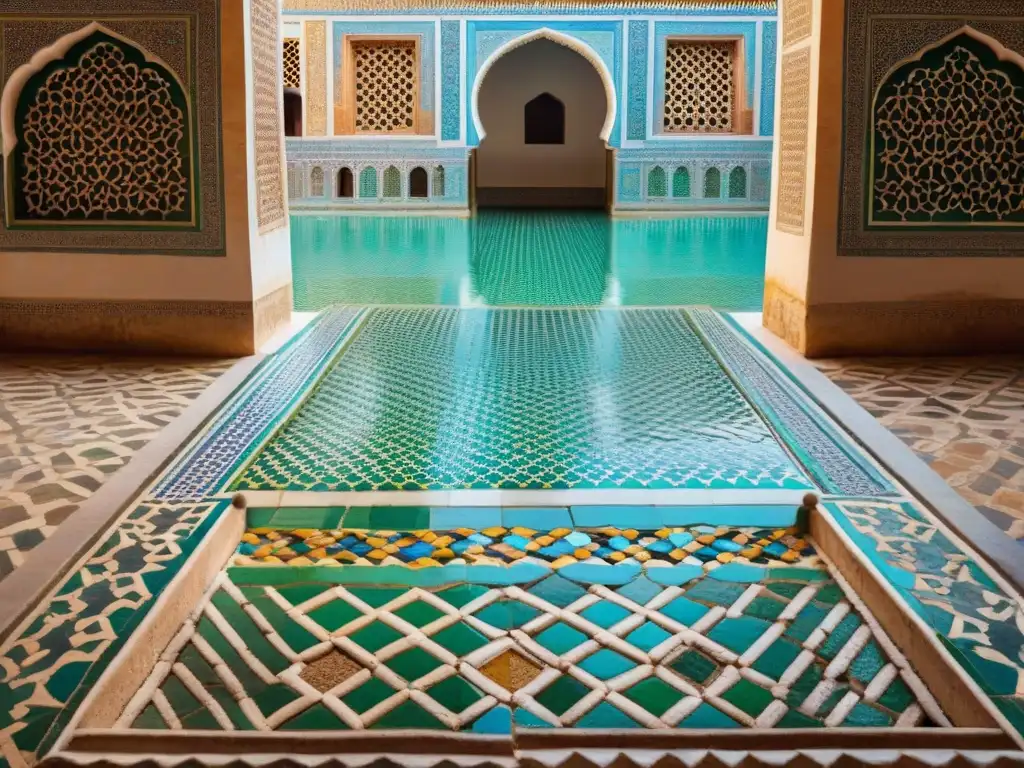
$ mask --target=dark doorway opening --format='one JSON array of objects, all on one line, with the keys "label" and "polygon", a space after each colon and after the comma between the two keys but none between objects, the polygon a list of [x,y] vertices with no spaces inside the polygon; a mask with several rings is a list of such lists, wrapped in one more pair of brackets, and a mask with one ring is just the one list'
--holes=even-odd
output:
[{"label": "dark doorway opening", "polygon": [[297,137],[302,136],[302,114],[303,110],[301,93],[296,89],[284,88],[284,124],[286,137]]},{"label": "dark doorway opening", "polygon": [[545,92],[525,104],[524,111],[524,128],[525,144],[550,144],[563,145],[565,141],[565,108],[563,102],[549,93]]},{"label": "dark doorway opening", "polygon": [[351,169],[346,167],[339,170],[337,177],[337,196],[340,198],[350,198],[354,197],[354,178]]},{"label": "dark doorway opening", "polygon": [[410,172],[409,183],[409,195],[413,198],[428,198],[428,178],[427,173],[423,167],[416,167]]}]

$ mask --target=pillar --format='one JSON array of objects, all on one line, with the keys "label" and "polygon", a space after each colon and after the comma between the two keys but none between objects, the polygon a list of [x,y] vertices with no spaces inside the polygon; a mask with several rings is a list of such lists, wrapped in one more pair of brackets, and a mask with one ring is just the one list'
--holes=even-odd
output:
[{"label": "pillar", "polygon": [[[1006,5],[990,0],[785,0],[782,9],[774,175],[769,226],[764,325],[808,357],[861,354],[938,354],[1024,350],[1024,161],[1019,138],[1024,132],[1024,27]],[[983,91],[1000,93],[999,99],[978,98]],[[930,93],[955,94],[931,101]]]},{"label": "pillar", "polygon": [[[5,44],[0,83],[0,120],[4,169],[3,210],[0,219],[0,348],[52,348],[219,355],[248,355],[289,320],[292,306],[290,249],[284,159],[280,16],[277,0],[181,0],[169,11],[164,3],[140,0],[128,17],[122,0],[78,0],[70,10],[65,0],[36,0],[33,15],[0,12],[0,38]],[[68,103],[78,95],[92,106],[86,132],[52,104]],[[79,136],[71,141],[52,141],[50,135]]]}]

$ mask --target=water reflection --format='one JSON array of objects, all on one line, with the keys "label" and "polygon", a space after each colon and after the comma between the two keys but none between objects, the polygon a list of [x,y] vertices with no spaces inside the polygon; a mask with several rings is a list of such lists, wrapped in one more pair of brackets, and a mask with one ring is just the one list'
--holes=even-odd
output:
[{"label": "water reflection", "polygon": [[767,224],[765,217],[658,219],[611,219],[601,212],[523,211],[482,211],[473,219],[420,217],[298,216],[292,218],[293,272],[296,310],[317,310],[334,303],[375,304],[429,304],[459,306],[592,306],[702,304],[730,310],[758,310],[761,305]]}]

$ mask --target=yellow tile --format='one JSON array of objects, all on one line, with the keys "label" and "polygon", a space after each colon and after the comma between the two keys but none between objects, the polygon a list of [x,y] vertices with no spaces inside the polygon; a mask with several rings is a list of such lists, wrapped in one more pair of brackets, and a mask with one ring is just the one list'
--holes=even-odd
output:
[{"label": "yellow tile", "polygon": [[423,541],[427,543],[432,543],[439,538],[437,534],[431,531],[425,531],[418,537]]},{"label": "yellow tile", "polygon": [[487,528],[481,531],[482,534],[491,538],[494,538],[502,536],[507,532],[506,528],[500,526],[496,526]]},{"label": "yellow tile", "polygon": [[340,567],[340,563],[337,561],[328,557],[320,560],[315,563],[319,566]]},{"label": "yellow tile", "polygon": [[472,529],[464,528],[457,528],[454,532],[463,537],[467,537],[472,535],[476,533],[476,531]]},{"label": "yellow tile", "polygon": [[624,550],[625,554],[633,556],[645,551],[643,547],[638,544],[632,544]]},{"label": "yellow tile", "polygon": [[574,551],[573,556],[579,560],[584,560],[588,559],[591,555],[590,550],[583,548],[579,548]]},{"label": "yellow tile", "polygon": [[399,548],[407,547],[420,541],[420,539],[416,537],[412,536],[413,537],[404,537],[394,542],[394,545]]},{"label": "yellow tile", "polygon": [[433,555],[434,558],[440,560],[446,560],[455,558],[455,554],[450,548],[445,547],[443,548],[436,549]]},{"label": "yellow tile", "polygon": [[735,559],[734,553],[722,552],[717,555],[717,560],[722,563],[728,563]]},{"label": "yellow tile", "polygon": [[446,535],[437,537],[431,542],[435,548],[442,549],[451,545],[455,540],[452,536]]},{"label": "yellow tile", "polygon": [[557,559],[551,564],[553,569],[559,569],[567,565],[574,564],[578,561],[570,555],[563,555]]},{"label": "yellow tile", "polygon": [[529,541],[525,546],[526,551],[534,552],[538,551],[542,546],[540,542],[536,541]]},{"label": "yellow tile", "polygon": [[423,558],[418,558],[415,562],[418,566],[423,567],[439,567],[442,565],[435,560],[431,558],[425,557],[421,557]]},{"label": "yellow tile", "polygon": [[623,561],[628,557],[622,552],[616,551],[608,555],[608,559],[615,562],[619,562]]},{"label": "yellow tile", "polygon": [[271,545],[267,544],[257,549],[253,552],[251,556],[257,559],[266,557],[272,555],[273,549]]},{"label": "yellow tile", "polygon": [[394,555],[399,552],[399,546],[394,543],[389,543],[382,547],[383,551],[389,554]]},{"label": "yellow tile", "polygon": [[325,548],[321,547],[309,551],[305,556],[313,560],[316,560],[327,557],[327,553]]},{"label": "yellow tile", "polygon": [[265,558],[261,561],[265,564],[280,564],[284,563],[278,558],[273,556],[269,556]]},{"label": "yellow tile", "polygon": [[753,560],[761,556],[763,552],[762,546],[753,546],[741,550],[740,555],[745,558]]},{"label": "yellow tile", "polygon": [[317,535],[320,533],[320,529],[311,528],[302,528],[298,529],[293,529],[290,533],[294,536],[301,539],[306,539]]},{"label": "yellow tile", "polygon": [[799,553],[791,550],[782,554],[780,557],[782,561],[790,563],[798,561],[800,557]]},{"label": "yellow tile", "polygon": [[549,535],[542,535],[533,540],[541,547],[548,546],[554,543],[556,539]]},{"label": "yellow tile", "polygon": [[484,553],[485,550],[483,546],[478,544],[474,544],[467,548],[464,552],[471,555],[476,555]]},{"label": "yellow tile", "polygon": [[571,529],[567,528],[557,528],[546,534],[554,539],[558,539],[563,537],[571,533]]},{"label": "yellow tile", "polygon": [[387,538],[376,536],[372,536],[366,538],[366,543],[376,548],[382,547],[388,543]]},{"label": "yellow tile", "polygon": [[313,565],[313,561],[303,556],[294,558],[288,562],[290,566],[297,567],[304,567]]},{"label": "yellow tile", "polygon": [[660,539],[667,538],[671,534],[671,530],[667,528],[663,528],[655,532],[655,536]]},{"label": "yellow tile", "polygon": [[511,529],[511,531],[513,534],[521,536],[525,538],[531,538],[537,534],[538,532],[532,529],[520,526],[516,526]]},{"label": "yellow tile", "polygon": [[669,553],[669,556],[673,559],[679,561],[683,560],[688,554],[684,549],[676,548]]},{"label": "yellow tile", "polygon": [[622,536],[631,541],[636,539],[639,534],[637,530],[633,529],[629,529],[622,531]]},{"label": "yellow tile", "polygon": [[385,559],[389,554],[380,549],[375,549],[366,554],[366,557],[373,560],[381,560]]},{"label": "yellow tile", "polygon": [[293,556],[296,554],[290,547],[284,546],[276,549],[275,553],[278,557],[282,557]]},{"label": "yellow tile", "polygon": [[696,537],[696,542],[702,545],[710,545],[716,540],[716,536],[712,534],[704,534]]},{"label": "yellow tile", "polygon": [[246,532],[241,538],[242,542],[251,544],[258,545],[262,542],[256,534]]},{"label": "yellow tile", "polygon": [[649,551],[643,550],[634,555],[634,559],[639,562],[643,563],[648,561],[653,557]]},{"label": "yellow tile", "polygon": [[351,552],[343,550],[333,555],[336,560],[348,562],[353,562],[357,560],[358,556]]}]

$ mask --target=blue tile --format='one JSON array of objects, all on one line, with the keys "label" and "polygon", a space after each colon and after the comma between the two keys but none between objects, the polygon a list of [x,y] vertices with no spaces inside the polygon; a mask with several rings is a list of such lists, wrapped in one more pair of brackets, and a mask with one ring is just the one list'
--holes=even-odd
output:
[{"label": "blue tile", "polygon": [[524,508],[506,507],[501,510],[501,525],[509,529],[517,526],[545,532],[558,528],[573,528],[572,519],[567,508],[563,507],[539,508]]},{"label": "blue tile", "polygon": [[481,530],[502,525],[502,512],[500,508],[454,507],[447,508],[430,508],[430,529],[434,531],[452,530],[459,528],[467,528],[475,530]]},{"label": "blue tile", "polygon": [[708,575],[712,578],[717,580],[741,583],[756,583],[766,579],[768,575],[768,569],[744,563],[732,562],[711,570]]},{"label": "blue tile", "polygon": [[630,562],[625,562],[612,565],[600,565],[588,563],[578,563],[567,565],[560,569],[559,573],[566,578],[582,583],[612,585],[621,585],[629,582],[639,574],[642,569],[640,563]]},{"label": "blue tile", "polygon": [[795,523],[797,504],[792,505],[725,505],[703,506],[669,506],[656,508],[661,512],[661,526],[682,527],[709,523],[725,526],[768,528],[790,527]]},{"label": "blue tile", "polygon": [[681,564],[669,567],[647,568],[646,577],[656,584],[664,586],[680,586],[704,575],[704,568],[698,565]]},{"label": "blue tile", "polygon": [[576,528],[594,528],[608,526],[612,526],[622,529],[655,530],[663,527],[661,515],[657,507],[650,506],[573,506],[570,511]]}]

